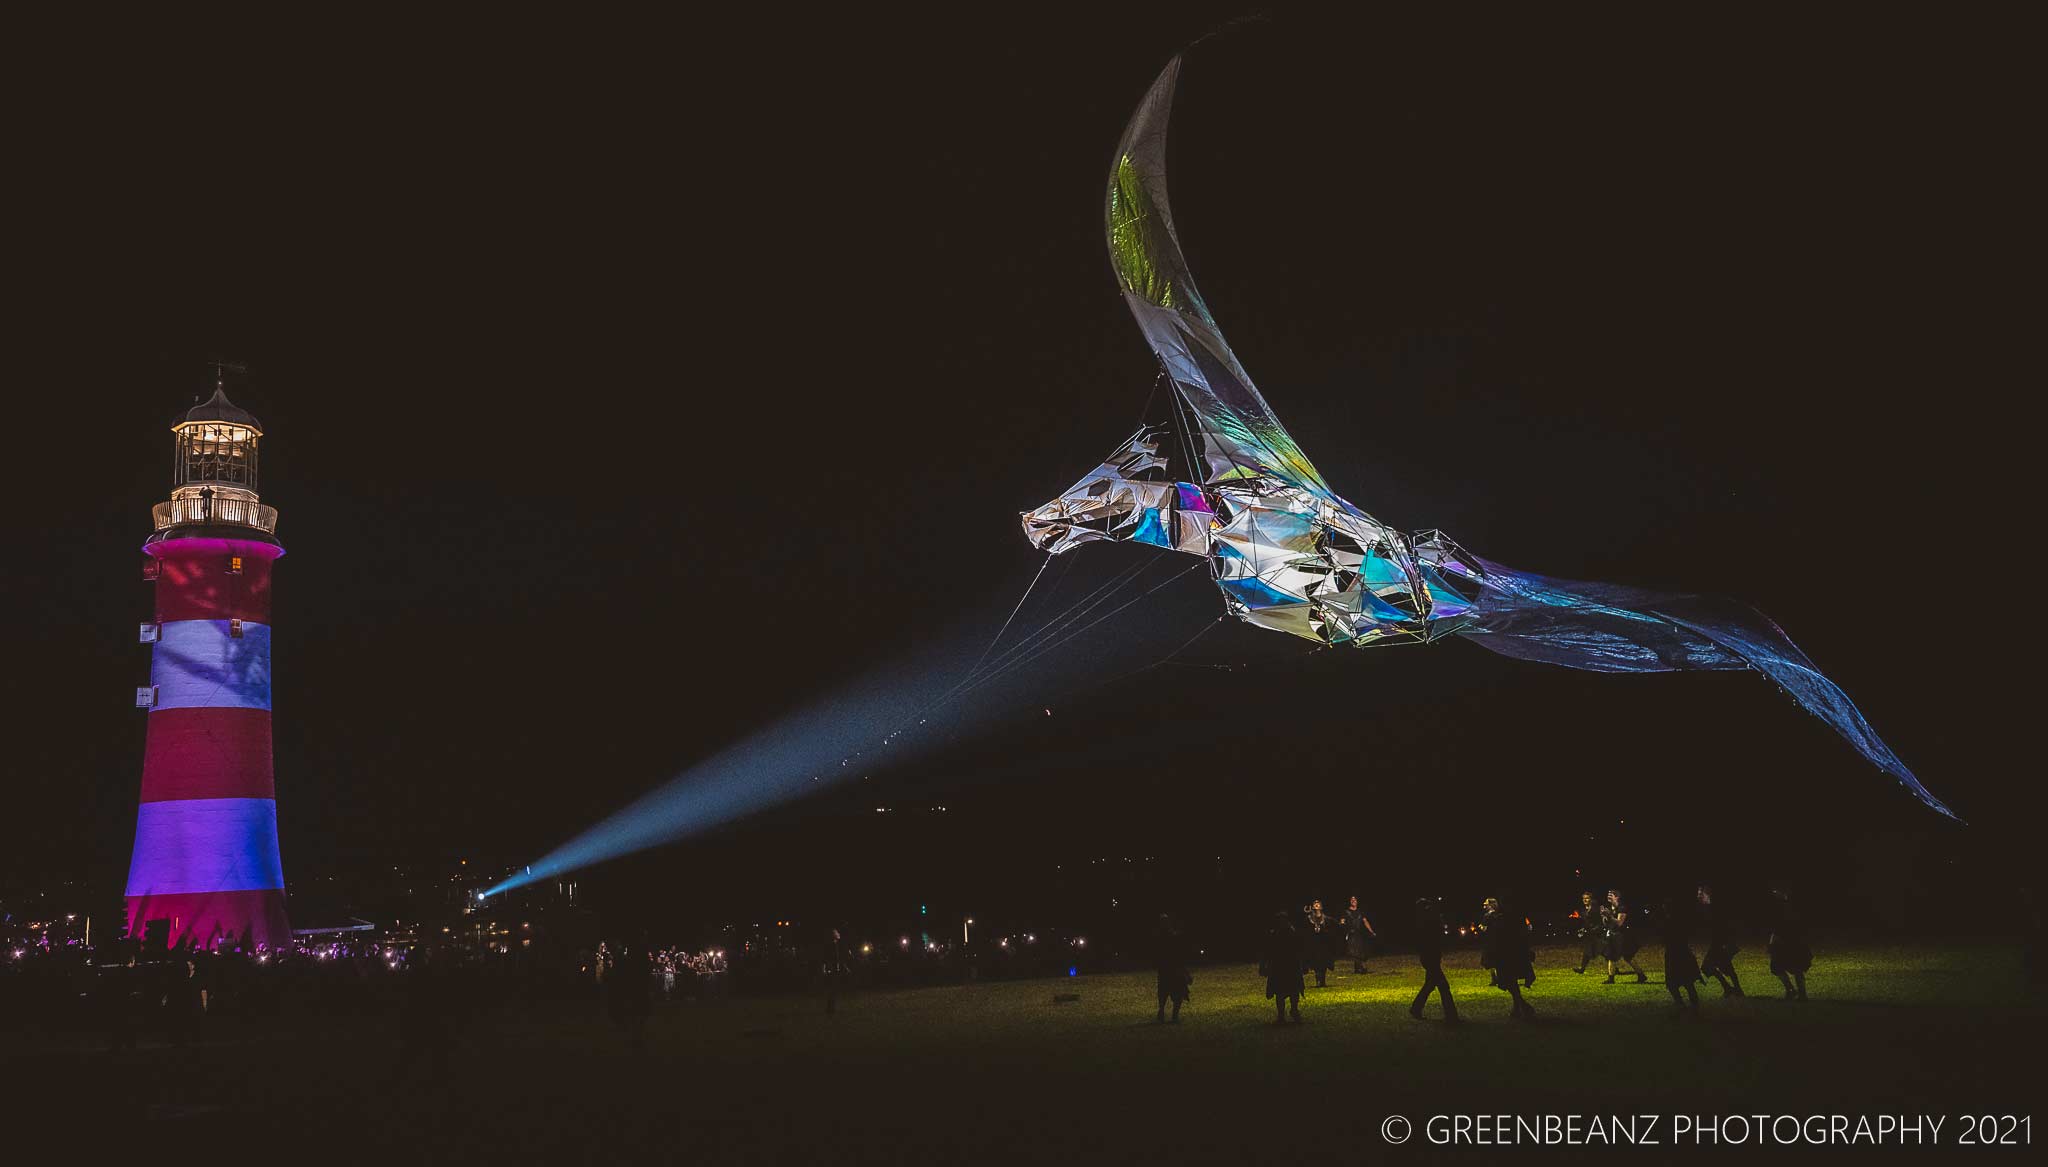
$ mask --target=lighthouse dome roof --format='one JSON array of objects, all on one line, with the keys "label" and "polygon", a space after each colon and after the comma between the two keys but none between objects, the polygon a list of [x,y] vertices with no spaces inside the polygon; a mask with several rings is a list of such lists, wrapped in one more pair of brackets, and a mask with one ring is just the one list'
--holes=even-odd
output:
[{"label": "lighthouse dome roof", "polygon": [[213,422],[244,425],[261,432],[261,425],[254,416],[228,399],[223,389],[218,387],[209,399],[190,408],[172,428],[177,428],[190,424]]}]

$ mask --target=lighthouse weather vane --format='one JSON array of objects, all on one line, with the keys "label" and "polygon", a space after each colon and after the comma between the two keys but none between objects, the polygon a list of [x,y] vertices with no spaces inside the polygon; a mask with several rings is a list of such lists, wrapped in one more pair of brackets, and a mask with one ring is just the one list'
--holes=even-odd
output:
[{"label": "lighthouse weather vane", "polygon": [[[215,375],[216,391],[224,395],[226,373],[230,371],[245,377],[248,373],[247,363],[227,360],[218,356],[208,362],[214,367]],[[199,399],[195,396],[195,402]]]}]

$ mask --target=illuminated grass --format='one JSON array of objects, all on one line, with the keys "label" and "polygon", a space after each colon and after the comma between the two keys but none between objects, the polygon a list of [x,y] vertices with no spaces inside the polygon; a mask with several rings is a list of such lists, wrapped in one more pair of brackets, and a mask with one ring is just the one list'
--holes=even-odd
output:
[{"label": "illuminated grass", "polygon": [[[396,1075],[397,1028],[391,1017],[309,1022],[263,1035],[219,1029],[194,1052],[157,1048],[111,1062],[87,1051],[37,1057],[33,1084],[51,1106],[86,1101],[97,1118],[224,1108],[244,1137],[343,1128],[375,1115],[373,1147],[397,1152],[487,1148],[513,1162],[558,1151],[686,1146],[695,1154],[817,1162],[908,1158],[920,1161],[1264,1161],[1260,1154],[1302,1121],[1355,1126],[1329,1149],[1377,1150],[1376,1123],[1390,1113],[2028,1113],[2039,1091],[2032,1053],[2048,1035],[2042,1008],[2027,1001],[2012,947],[1819,947],[1805,1006],[1781,1001],[1760,950],[1737,957],[1754,997],[1725,1001],[1709,986],[1699,1023],[1676,1023],[1656,955],[1645,952],[1653,983],[1604,985],[1569,971],[1576,949],[1539,952],[1535,1023],[1508,1022],[1506,996],[1488,987],[1470,952],[1445,962],[1466,1024],[1454,1028],[1406,1015],[1421,975],[1411,957],[1380,957],[1369,976],[1340,975],[1305,999],[1303,1025],[1279,1027],[1249,965],[1197,968],[1193,1000],[1178,1026],[1155,1024],[1151,975],[1142,973],[850,994],[831,1018],[814,997],[656,1003],[643,1054],[633,1054],[596,999],[503,1010],[474,1023],[447,1066]],[[1054,992],[1080,992],[1078,1003],[1053,1004]],[[0,1052],[0,1070],[22,1068]]]}]

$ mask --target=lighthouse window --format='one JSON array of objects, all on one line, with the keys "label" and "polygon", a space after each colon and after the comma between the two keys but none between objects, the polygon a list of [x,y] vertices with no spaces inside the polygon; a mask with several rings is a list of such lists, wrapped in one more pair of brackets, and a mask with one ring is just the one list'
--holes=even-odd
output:
[{"label": "lighthouse window", "polygon": [[243,634],[243,622],[239,619],[231,619],[229,622],[229,631],[231,638],[242,638]]},{"label": "lighthouse window", "polygon": [[214,423],[210,424],[188,424],[178,429],[179,462],[177,482],[217,482],[246,484],[254,487],[257,432],[249,427],[231,424]]},{"label": "lighthouse window", "polygon": [[243,558],[240,556],[234,556],[229,559],[228,570],[230,574],[241,574],[243,571]]}]

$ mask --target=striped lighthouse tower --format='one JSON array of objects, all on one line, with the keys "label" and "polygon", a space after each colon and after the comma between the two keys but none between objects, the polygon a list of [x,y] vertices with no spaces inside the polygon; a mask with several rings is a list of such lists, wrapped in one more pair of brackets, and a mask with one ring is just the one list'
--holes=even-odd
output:
[{"label": "striped lighthouse tower", "polygon": [[288,942],[273,774],[270,672],[270,591],[273,562],[284,552],[274,535],[277,511],[258,502],[257,448],[262,432],[256,418],[233,404],[218,383],[211,399],[192,408],[173,426],[176,456],[172,497],[154,507],[154,531],[144,546],[146,575],[155,581],[154,620],[142,626],[142,639],[153,646],[150,685],[137,691],[137,704],[148,708],[148,729],[133,855],[126,890],[130,935],[142,935],[152,921],[167,920],[171,943],[280,947]]}]

